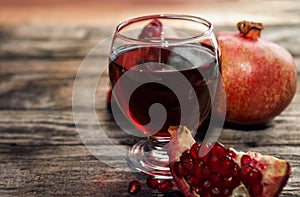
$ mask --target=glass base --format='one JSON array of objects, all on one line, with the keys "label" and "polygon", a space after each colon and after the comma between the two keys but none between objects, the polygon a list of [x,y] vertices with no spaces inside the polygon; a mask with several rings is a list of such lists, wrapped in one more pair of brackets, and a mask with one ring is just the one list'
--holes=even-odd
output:
[{"label": "glass base", "polygon": [[169,158],[167,154],[166,147],[169,141],[159,142],[161,141],[156,141],[149,139],[147,140],[142,140],[137,143],[130,148],[128,155],[128,163],[130,167],[136,170],[141,172],[152,176],[158,179],[172,179],[169,166],[168,167],[169,162]]}]

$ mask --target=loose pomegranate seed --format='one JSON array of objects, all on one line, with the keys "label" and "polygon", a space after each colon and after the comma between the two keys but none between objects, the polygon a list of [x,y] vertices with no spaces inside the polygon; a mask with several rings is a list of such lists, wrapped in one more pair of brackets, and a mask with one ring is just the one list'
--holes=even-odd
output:
[{"label": "loose pomegranate seed", "polygon": [[251,157],[248,155],[243,155],[241,159],[241,165],[242,167],[251,163],[252,161]]},{"label": "loose pomegranate seed", "polygon": [[159,185],[161,182],[160,180],[152,177],[148,177],[150,178],[147,178],[146,183],[147,186],[152,189],[157,189]]},{"label": "loose pomegranate seed", "polygon": [[169,180],[164,180],[164,181],[160,183],[157,189],[158,189],[158,191],[163,193],[167,192],[171,190],[173,186],[172,182]]},{"label": "loose pomegranate seed", "polygon": [[132,180],[129,184],[128,191],[130,194],[135,194],[139,192],[141,188],[141,183],[139,181],[135,180],[133,182]]},{"label": "loose pomegranate seed", "polygon": [[217,141],[212,148],[211,153],[212,154],[218,157],[222,157],[221,158],[226,156],[227,152],[226,148],[224,147],[225,146],[219,143]]},{"label": "loose pomegranate seed", "polygon": [[193,161],[191,156],[188,151],[185,151],[180,158],[182,164],[187,170],[191,170],[193,167]]}]

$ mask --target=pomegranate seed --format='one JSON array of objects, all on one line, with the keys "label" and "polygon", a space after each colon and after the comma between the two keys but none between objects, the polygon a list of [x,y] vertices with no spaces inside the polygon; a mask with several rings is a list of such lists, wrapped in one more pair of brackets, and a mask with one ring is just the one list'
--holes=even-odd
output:
[{"label": "pomegranate seed", "polygon": [[135,180],[133,182],[132,180],[129,184],[128,191],[130,194],[135,194],[139,192],[141,188],[141,183],[139,181]]},{"label": "pomegranate seed", "polygon": [[219,196],[221,193],[221,192],[220,188],[216,187],[214,187],[211,189],[211,193],[215,196]]},{"label": "pomegranate seed", "polygon": [[203,174],[203,170],[205,166],[205,164],[201,161],[199,160],[195,162],[194,165],[193,169],[192,171],[194,172],[194,176],[198,178],[198,179],[202,179],[204,175]]},{"label": "pomegranate seed", "polygon": [[231,188],[231,186],[232,186],[234,182],[234,178],[232,176],[230,177],[225,177],[223,181],[224,181],[224,186],[227,188]]},{"label": "pomegranate seed", "polygon": [[199,186],[200,184],[200,179],[197,178],[192,176],[190,176],[186,178],[186,182],[193,187]]},{"label": "pomegranate seed", "polygon": [[225,189],[222,190],[222,194],[224,194],[221,196],[227,197],[231,195],[232,194],[232,190],[230,189],[225,188]]},{"label": "pomegranate seed", "polygon": [[203,192],[203,188],[200,186],[195,186],[197,187],[193,187],[194,191],[198,194],[201,194],[199,193]]},{"label": "pomegranate seed", "polygon": [[211,172],[207,166],[205,166],[203,170],[203,176],[206,178],[210,178],[211,176]]},{"label": "pomegranate seed", "polygon": [[248,180],[247,181],[248,177],[248,173],[252,170],[252,167],[249,165],[247,165],[242,168],[240,174],[241,172],[241,177],[243,181],[244,183],[244,181],[247,182]]},{"label": "pomegranate seed", "polygon": [[173,186],[172,182],[169,180],[164,180],[164,181],[160,183],[157,189],[158,189],[158,191],[163,193],[167,192],[171,190]]},{"label": "pomegranate seed", "polygon": [[221,186],[223,184],[223,180],[220,174],[218,173],[214,173],[212,176],[211,181],[214,186]]},{"label": "pomegranate seed", "polygon": [[150,178],[147,178],[146,183],[147,186],[152,189],[157,189],[159,185],[161,182],[160,180],[152,177],[148,177]]},{"label": "pomegranate seed", "polygon": [[240,184],[240,180],[238,176],[236,177],[230,176],[232,177],[226,177],[223,179],[224,183],[224,187],[226,188],[233,189],[239,185]]},{"label": "pomegranate seed", "polygon": [[211,155],[208,159],[207,164],[212,172],[219,172],[220,168],[220,163],[221,163],[219,158],[214,155]]},{"label": "pomegranate seed", "polygon": [[241,159],[241,165],[242,167],[251,163],[252,161],[251,157],[248,155],[243,155]]},{"label": "pomegranate seed", "polygon": [[251,184],[260,183],[262,179],[262,175],[261,172],[254,168],[250,170],[248,174],[248,182]]},{"label": "pomegranate seed", "polygon": [[174,170],[177,177],[182,178],[188,175],[188,173],[187,168],[186,170],[180,162],[176,162],[175,164],[174,162]]},{"label": "pomegranate seed", "polygon": [[193,167],[193,161],[191,156],[188,151],[185,151],[180,158],[182,164],[187,170],[191,170]]},{"label": "pomegranate seed", "polygon": [[212,195],[207,191],[202,191],[201,193],[200,191],[200,196],[203,197],[211,197]]},{"label": "pomegranate seed", "polygon": [[202,183],[202,187],[205,189],[206,189],[210,188],[211,184],[212,183],[208,180],[204,180]]},{"label": "pomegranate seed", "polygon": [[220,163],[219,167],[217,171],[223,175],[229,174],[229,175],[233,173],[234,167],[235,162],[230,158],[232,157],[227,156],[223,158],[222,157],[221,165]]},{"label": "pomegranate seed", "polygon": [[263,163],[259,163],[254,166],[256,166],[258,170],[263,171],[268,167]]},{"label": "pomegranate seed", "polygon": [[225,157],[227,153],[227,151],[225,147],[223,147],[225,146],[219,143],[217,141],[212,148],[211,153],[212,154],[218,157]]},{"label": "pomegranate seed", "polygon": [[262,184],[258,183],[250,187],[248,187],[249,192],[251,196],[260,196],[260,193],[261,195],[263,191],[263,187]]},{"label": "pomegranate seed", "polygon": [[191,148],[190,151],[191,156],[193,160],[197,160],[199,157],[198,153],[200,148],[200,144],[196,143],[194,143]]},{"label": "pomegranate seed", "polygon": [[239,176],[240,168],[238,165],[238,164],[235,163],[233,169],[232,174],[234,177],[238,177]]}]

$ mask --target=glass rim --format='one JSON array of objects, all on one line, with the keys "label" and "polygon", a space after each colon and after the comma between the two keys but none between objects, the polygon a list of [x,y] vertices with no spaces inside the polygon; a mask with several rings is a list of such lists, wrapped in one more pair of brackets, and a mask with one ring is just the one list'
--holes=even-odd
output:
[{"label": "glass rim", "polygon": [[214,32],[214,27],[211,22],[203,18],[197,16],[189,15],[166,14],[157,14],[155,15],[147,15],[133,18],[120,23],[116,28],[115,32],[115,36],[125,41],[130,42],[134,42],[138,44],[150,45],[155,45],[157,44],[162,45],[162,41],[156,41],[149,39],[150,40],[144,39],[138,39],[130,37],[123,35],[120,31],[127,26],[136,22],[144,21],[154,19],[179,19],[193,22],[201,24],[206,26],[208,30],[206,30],[201,33],[197,34],[197,35],[186,38],[181,38],[174,40],[168,40],[168,46],[177,45],[187,43],[191,43],[203,39],[203,37],[210,35]]}]

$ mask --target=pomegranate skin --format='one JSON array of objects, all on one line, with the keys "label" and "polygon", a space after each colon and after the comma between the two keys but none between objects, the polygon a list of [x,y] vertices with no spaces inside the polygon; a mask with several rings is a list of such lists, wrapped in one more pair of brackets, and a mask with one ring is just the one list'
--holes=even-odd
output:
[{"label": "pomegranate skin", "polygon": [[226,95],[227,108],[226,113],[226,121],[238,124],[260,124],[268,122],[281,113],[290,103],[296,91],[297,79],[297,72],[295,63],[290,53],[285,49],[275,43],[259,38],[252,38],[241,33],[229,32],[219,32],[217,35],[222,54],[222,74]]},{"label": "pomegranate skin", "polygon": [[[200,154],[201,152],[199,148],[198,152],[198,159],[193,160],[196,165],[201,159],[205,164],[202,166],[203,176],[199,177],[196,169],[190,171],[185,168],[182,170],[187,170],[188,174],[181,176],[176,165],[177,164],[182,162],[182,155],[187,151],[192,153],[196,142],[187,127],[181,126],[178,127],[170,127],[169,130],[171,136],[171,140],[168,146],[168,153],[170,161],[170,168],[174,181],[181,192],[187,197],[218,196],[223,196],[266,197],[278,197],[284,187],[287,183],[291,173],[291,167],[288,162],[270,155],[263,155],[257,152],[246,152],[238,151],[232,148],[227,148],[218,142],[210,149],[208,154],[210,159],[214,156],[219,157],[222,149],[225,149],[226,154],[226,158],[230,157],[235,163],[232,168],[221,168],[227,163],[221,162],[210,163],[209,160],[205,162]],[[219,180],[215,179],[214,165],[225,170],[225,178]],[[211,189],[215,187],[223,188],[222,189],[223,194],[215,194]],[[208,169],[211,173],[204,173],[204,165],[207,165]],[[198,185],[197,180],[200,182],[207,181],[212,184],[202,184]],[[219,144],[219,148],[214,150],[215,145]],[[189,179],[191,178],[196,178],[196,180]],[[222,174],[218,177],[222,178]],[[199,166],[194,166],[199,169]]]}]

